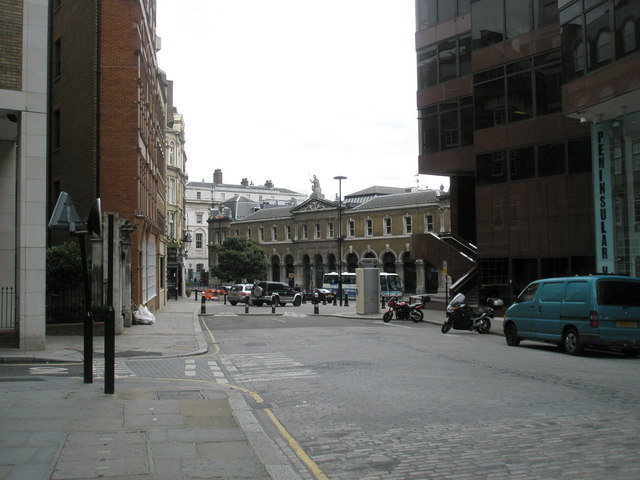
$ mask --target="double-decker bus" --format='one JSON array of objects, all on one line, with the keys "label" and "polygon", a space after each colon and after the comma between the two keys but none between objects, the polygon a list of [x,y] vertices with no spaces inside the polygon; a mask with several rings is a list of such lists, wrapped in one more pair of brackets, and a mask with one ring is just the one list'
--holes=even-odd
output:
[{"label": "double-decker bus", "polygon": [[[380,272],[380,294],[387,300],[391,297],[395,296],[402,297],[403,293],[401,282],[399,275],[395,273]],[[356,285],[356,274],[353,272],[341,272],[342,280],[342,287],[343,295],[347,293],[351,299],[355,298],[357,292]],[[329,290],[337,296],[338,290],[338,272],[324,273],[323,283],[322,287]]]}]

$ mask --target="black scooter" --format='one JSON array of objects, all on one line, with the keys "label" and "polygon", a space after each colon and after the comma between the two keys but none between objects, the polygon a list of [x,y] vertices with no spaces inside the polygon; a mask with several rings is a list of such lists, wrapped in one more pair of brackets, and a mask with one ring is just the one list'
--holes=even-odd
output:
[{"label": "black scooter", "polygon": [[452,328],[455,330],[467,330],[479,333],[488,333],[491,327],[491,320],[494,316],[494,309],[500,308],[505,305],[501,299],[493,298],[488,298],[487,301],[488,306],[474,308],[464,303],[466,297],[459,292],[451,301],[446,309],[446,318],[441,328],[443,334],[449,332]]}]

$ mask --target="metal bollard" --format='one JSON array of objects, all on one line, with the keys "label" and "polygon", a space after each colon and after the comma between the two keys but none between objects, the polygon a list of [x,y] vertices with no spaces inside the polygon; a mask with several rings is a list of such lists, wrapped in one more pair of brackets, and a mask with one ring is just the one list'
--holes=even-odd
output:
[{"label": "metal bollard", "polygon": [[248,314],[249,312],[249,297],[245,297],[245,312],[243,313]]},{"label": "metal bollard", "polygon": [[228,304],[227,303],[227,295],[225,292],[224,297],[224,305]]},{"label": "metal bollard", "polygon": [[349,306],[348,301],[348,293],[345,293],[344,298],[344,307]]},{"label": "metal bollard", "polygon": [[275,314],[276,312],[276,306],[277,300],[276,302],[277,297],[276,296],[272,296],[271,302],[272,308],[272,314]]},{"label": "metal bollard", "polygon": [[333,306],[337,306],[337,294],[335,294],[333,298]]},{"label": "metal bollard", "polygon": [[199,300],[198,299],[198,290],[197,288],[194,290],[195,294],[195,301]]},{"label": "metal bollard", "polygon": [[314,307],[314,314],[319,314],[319,298],[317,293],[315,293],[313,301]]},{"label": "metal bollard", "polygon": [[204,296],[204,294],[201,298],[201,314],[206,314],[206,300]]}]

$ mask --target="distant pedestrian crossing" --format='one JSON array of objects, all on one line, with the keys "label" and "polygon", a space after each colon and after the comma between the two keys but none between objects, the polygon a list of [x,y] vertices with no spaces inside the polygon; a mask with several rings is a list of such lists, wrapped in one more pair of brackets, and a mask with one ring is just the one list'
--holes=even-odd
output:
[{"label": "distant pedestrian crossing", "polygon": [[307,378],[315,375],[314,371],[305,367],[304,365],[288,357],[282,353],[254,353],[250,354],[243,354],[221,355],[221,360],[226,369],[236,382],[259,382],[285,380],[296,378]]}]

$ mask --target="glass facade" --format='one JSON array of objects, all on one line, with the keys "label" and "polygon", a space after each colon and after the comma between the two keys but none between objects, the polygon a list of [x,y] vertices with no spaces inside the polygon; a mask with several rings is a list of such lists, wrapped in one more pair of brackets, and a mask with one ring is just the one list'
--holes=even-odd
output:
[{"label": "glass facade", "polygon": [[598,271],[604,271],[633,276],[640,276],[640,111],[614,120],[594,125],[592,140],[595,150],[592,158],[594,171],[594,199],[596,223],[596,259]]}]

